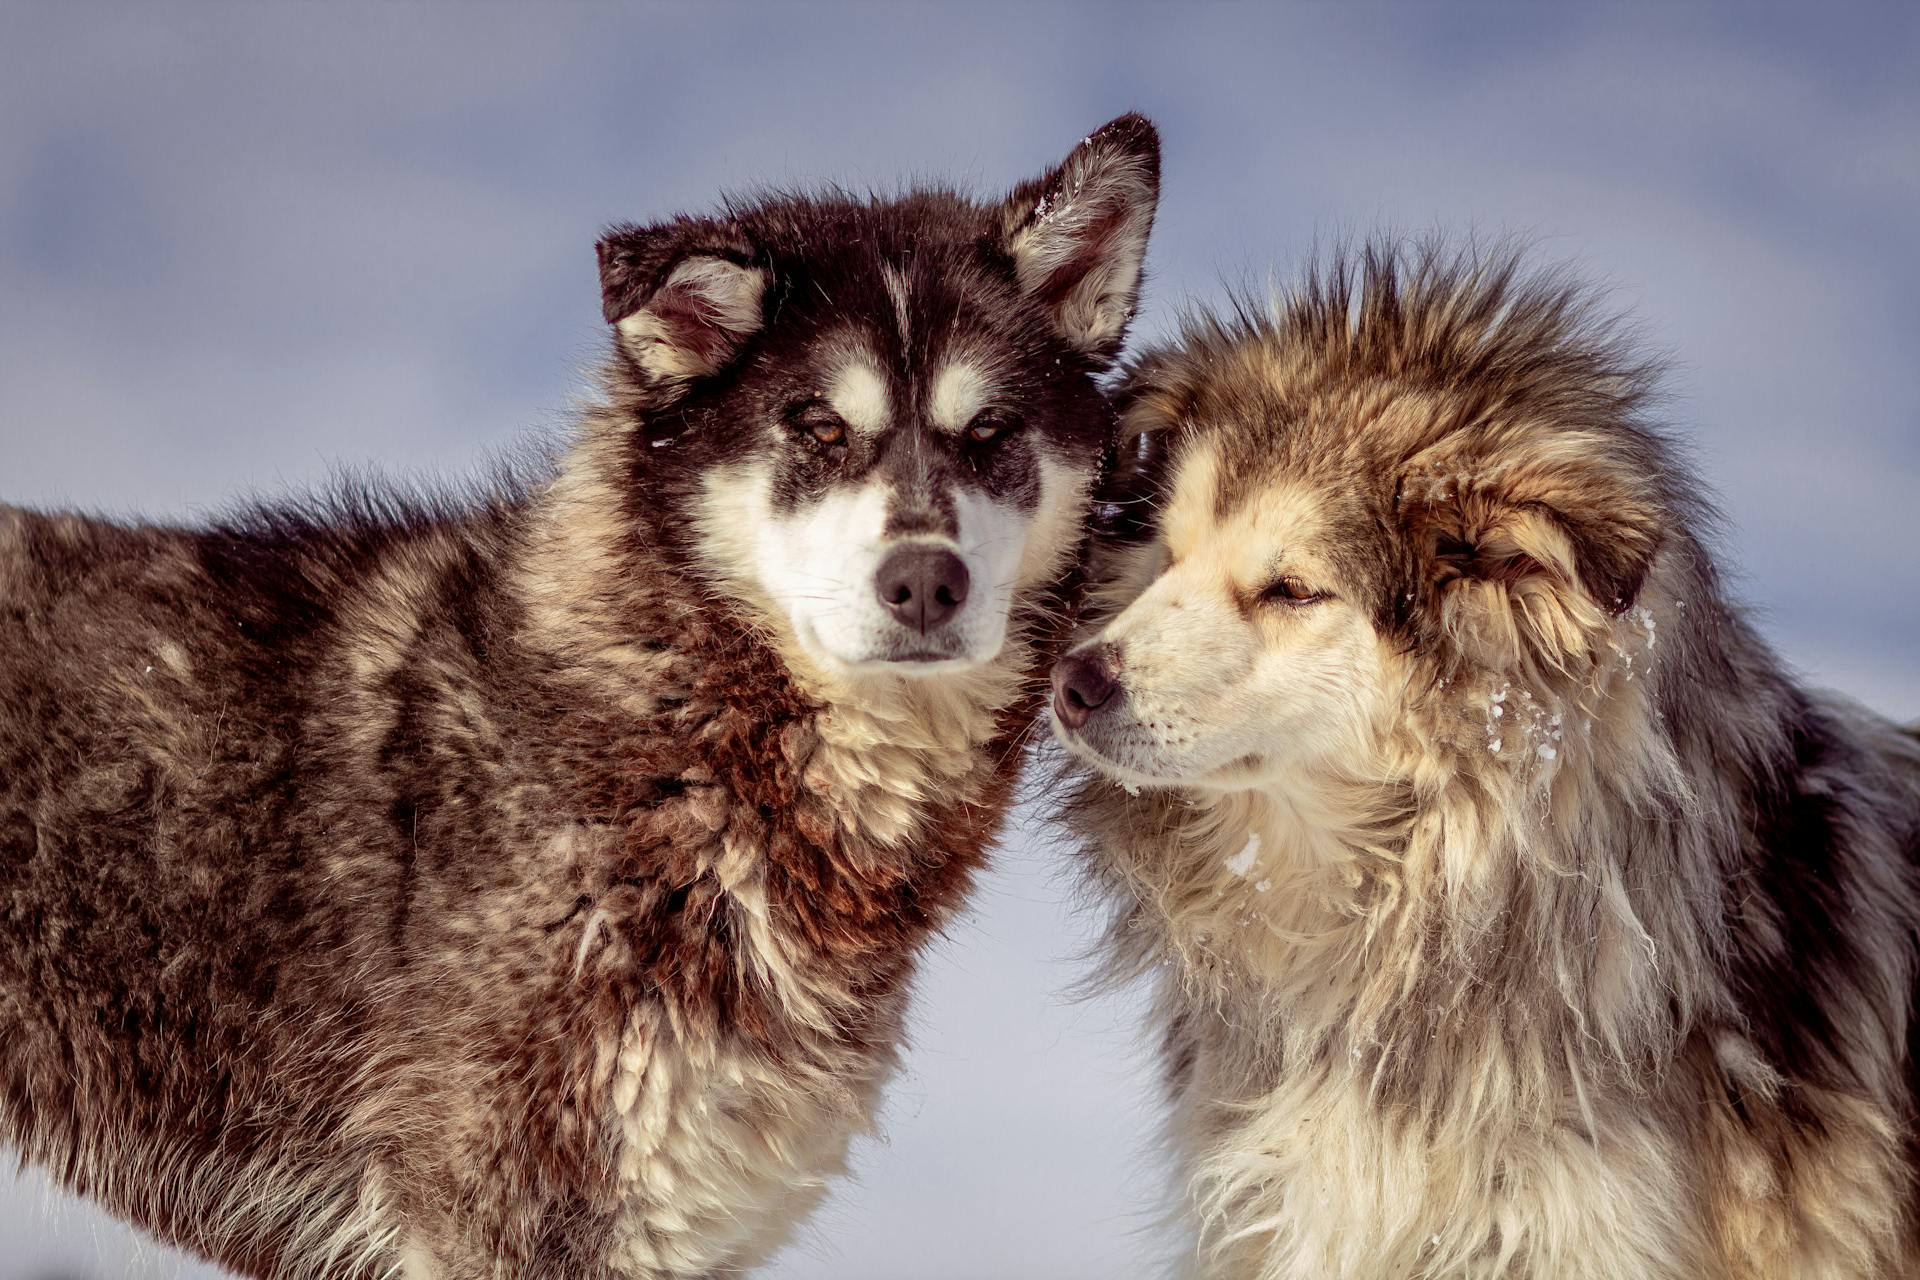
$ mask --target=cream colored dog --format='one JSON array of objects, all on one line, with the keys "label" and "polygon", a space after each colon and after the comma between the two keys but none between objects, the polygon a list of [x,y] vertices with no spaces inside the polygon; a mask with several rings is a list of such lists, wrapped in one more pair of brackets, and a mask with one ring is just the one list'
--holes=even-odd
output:
[{"label": "cream colored dog", "polygon": [[1494,262],[1374,250],[1357,269],[1335,264],[1268,315],[1201,323],[1137,364],[1121,394],[1134,443],[1115,498],[1122,527],[1095,563],[1106,612],[1055,672],[1054,729],[1089,772],[1068,807],[1113,904],[1116,973],[1157,970],[1176,1143],[1200,1237],[1196,1274],[1240,1280],[1860,1280],[1920,1275],[1914,1217],[1916,851],[1920,845],[1920,742],[1843,699],[1803,691],[1724,597],[1698,533],[1707,514],[1645,412],[1651,377],[1574,288]]}]

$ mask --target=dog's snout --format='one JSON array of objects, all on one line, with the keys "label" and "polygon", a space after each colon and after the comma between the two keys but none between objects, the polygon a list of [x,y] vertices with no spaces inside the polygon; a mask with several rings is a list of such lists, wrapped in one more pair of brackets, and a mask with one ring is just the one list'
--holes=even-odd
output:
[{"label": "dog's snout", "polygon": [[1056,664],[1052,674],[1054,714],[1069,728],[1079,728],[1100,708],[1116,701],[1119,685],[1111,652],[1105,646],[1067,655]]},{"label": "dog's snout", "polygon": [[923,633],[949,620],[967,600],[971,577],[963,560],[952,551],[937,546],[911,545],[896,549],[885,558],[876,574],[875,589],[882,604],[902,623]]}]

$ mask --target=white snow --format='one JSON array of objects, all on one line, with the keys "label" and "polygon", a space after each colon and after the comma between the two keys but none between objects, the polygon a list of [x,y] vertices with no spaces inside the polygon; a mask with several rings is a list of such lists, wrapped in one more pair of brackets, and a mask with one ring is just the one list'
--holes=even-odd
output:
[{"label": "white snow", "polygon": [[1246,877],[1251,873],[1261,847],[1261,838],[1258,833],[1250,830],[1245,844],[1237,854],[1227,859],[1225,866],[1228,871],[1238,877]]},{"label": "white snow", "polygon": [[1634,610],[1630,616],[1642,627],[1645,633],[1647,651],[1651,652],[1657,646],[1656,621],[1651,611],[1643,606]]}]

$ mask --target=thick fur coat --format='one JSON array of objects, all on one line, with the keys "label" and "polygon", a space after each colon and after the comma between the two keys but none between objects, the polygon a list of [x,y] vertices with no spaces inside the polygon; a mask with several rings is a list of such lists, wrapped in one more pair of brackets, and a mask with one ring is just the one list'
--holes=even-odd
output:
[{"label": "thick fur coat", "polygon": [[1176,1147],[1200,1276],[1241,1280],[1889,1280],[1918,1274],[1916,930],[1920,917],[1920,740],[1842,698],[1801,688],[1730,601],[1713,567],[1700,488],[1651,420],[1654,373],[1582,289],[1515,261],[1383,248],[1328,267],[1272,307],[1192,322],[1180,342],[1146,354],[1130,373],[1113,536],[1100,553],[1098,621],[1056,671],[1055,727],[1087,771],[1067,808],[1114,918],[1115,972],[1155,971]]},{"label": "thick fur coat", "polygon": [[[1112,422],[1092,377],[1113,356],[1133,307],[1158,179],[1152,126],[1127,116],[998,205],[927,191],[892,200],[785,196],[609,235],[600,248],[606,318],[617,326],[603,391],[550,473],[462,501],[353,496],[186,530],[0,508],[0,1137],[60,1181],[168,1240],[251,1276],[489,1280],[731,1276],[764,1259],[823,1192],[895,1061],[917,955],[960,904],[1006,811],[1044,675],[1072,605],[1086,501]],[[999,565],[1003,581],[942,579],[944,622],[832,571],[903,538],[945,565]],[[874,527],[835,523],[834,566],[774,557],[840,493],[870,495]],[[845,635],[794,622],[830,590],[879,619]],[[958,543],[977,516],[1015,553]]]}]

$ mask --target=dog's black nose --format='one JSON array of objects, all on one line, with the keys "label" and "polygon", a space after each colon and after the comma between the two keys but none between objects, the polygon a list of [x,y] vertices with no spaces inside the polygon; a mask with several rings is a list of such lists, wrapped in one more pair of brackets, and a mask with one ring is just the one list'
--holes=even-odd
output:
[{"label": "dog's black nose", "polygon": [[1052,673],[1053,696],[1052,705],[1055,715],[1069,728],[1080,728],[1097,709],[1115,701],[1120,687],[1115,675],[1111,651],[1103,646],[1068,654],[1057,662]]},{"label": "dog's black nose", "polygon": [[876,593],[883,604],[902,623],[924,633],[950,619],[967,599],[970,583],[969,571],[959,556],[941,547],[915,544],[896,549],[885,558],[876,575]]}]

